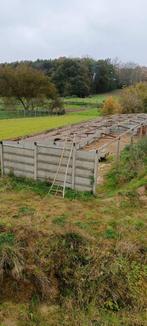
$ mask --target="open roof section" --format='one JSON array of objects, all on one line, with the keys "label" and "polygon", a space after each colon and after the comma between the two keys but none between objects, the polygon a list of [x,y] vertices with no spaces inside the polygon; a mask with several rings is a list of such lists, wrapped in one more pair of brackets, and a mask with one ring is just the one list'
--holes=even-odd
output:
[{"label": "open roof section", "polygon": [[[75,141],[77,145],[77,148],[82,149],[87,145],[92,143],[106,136],[106,134],[109,138],[118,136],[116,135],[121,135],[134,129],[134,134],[137,126],[141,125],[147,125],[147,114],[131,114],[127,115],[126,114],[122,115],[116,115],[105,117],[98,118],[94,120],[62,128],[60,128],[44,133],[38,134],[21,140],[26,141],[31,143],[35,141],[41,144],[52,144],[52,143],[57,145],[62,146],[66,138],[69,145],[71,144],[75,135]],[[110,138],[109,141],[107,136],[107,143],[110,142]]]}]

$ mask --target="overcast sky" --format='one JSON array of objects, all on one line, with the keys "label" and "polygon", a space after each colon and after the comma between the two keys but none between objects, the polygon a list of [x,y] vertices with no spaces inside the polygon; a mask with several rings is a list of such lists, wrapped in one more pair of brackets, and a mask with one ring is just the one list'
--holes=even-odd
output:
[{"label": "overcast sky", "polygon": [[0,62],[29,59],[34,60],[38,58],[53,58],[61,56],[68,56],[72,57],[77,56],[90,56],[96,58],[113,58],[117,57],[122,61],[126,62],[131,61],[142,64],[147,65],[147,0],[52,0],[0,0]]}]

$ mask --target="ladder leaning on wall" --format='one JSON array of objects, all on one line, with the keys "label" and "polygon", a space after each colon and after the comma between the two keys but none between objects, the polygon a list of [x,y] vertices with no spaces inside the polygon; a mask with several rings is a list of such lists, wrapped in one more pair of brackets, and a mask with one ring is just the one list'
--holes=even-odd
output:
[{"label": "ladder leaning on wall", "polygon": [[61,167],[63,160],[64,158],[65,160],[64,152],[65,154],[67,141],[68,138],[66,138],[61,154],[60,161],[59,159],[59,164],[52,184],[49,190],[50,195],[51,193],[55,195],[55,196],[63,194],[62,195],[64,199],[65,195],[65,191],[67,182],[67,179],[68,171],[71,159],[73,152],[75,141],[75,134],[71,144],[71,148],[69,152],[69,154],[65,171],[64,182],[63,181],[63,186],[61,185],[57,185],[57,180]]}]

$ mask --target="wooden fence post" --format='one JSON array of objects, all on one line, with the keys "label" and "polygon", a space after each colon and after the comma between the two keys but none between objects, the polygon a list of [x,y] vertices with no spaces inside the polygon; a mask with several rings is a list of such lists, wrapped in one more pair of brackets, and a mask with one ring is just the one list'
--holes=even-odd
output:
[{"label": "wooden fence post", "polygon": [[37,149],[37,144],[38,143],[34,142],[34,180],[37,180],[37,168],[38,170],[37,161],[37,151],[38,147]]},{"label": "wooden fence post", "polygon": [[1,166],[1,176],[5,175],[4,174],[4,164],[3,151],[3,142],[0,142],[0,152]]},{"label": "wooden fence post", "polygon": [[96,190],[97,182],[98,174],[98,170],[99,156],[99,152],[100,151],[96,150],[95,157],[94,169],[94,173],[93,188],[93,194],[96,195]]},{"label": "wooden fence post", "polygon": [[76,147],[76,143],[74,143],[73,146],[73,152],[72,167],[72,188],[74,191],[75,187],[75,176],[76,162],[76,151],[77,151]]}]

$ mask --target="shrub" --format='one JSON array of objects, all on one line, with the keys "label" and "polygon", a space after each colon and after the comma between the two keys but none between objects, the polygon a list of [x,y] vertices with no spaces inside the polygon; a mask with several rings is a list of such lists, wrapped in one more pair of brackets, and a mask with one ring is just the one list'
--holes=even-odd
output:
[{"label": "shrub", "polygon": [[62,100],[58,97],[52,101],[50,105],[50,110],[51,114],[60,115],[66,114],[65,113],[64,104]]},{"label": "shrub", "polygon": [[122,113],[132,113],[147,112],[147,83],[139,83],[134,86],[132,86],[125,88],[124,89],[121,96],[120,101],[122,108]]},{"label": "shrub", "polygon": [[122,108],[120,104],[115,98],[111,96],[112,97],[108,97],[108,99],[104,102],[103,107],[103,115],[109,115],[113,114],[120,113],[122,112]]},{"label": "shrub", "polygon": [[108,184],[112,187],[123,184],[130,181],[139,175],[140,171],[143,172],[147,163],[146,155],[147,151],[147,137],[145,137],[137,144],[131,145],[127,145],[123,151],[122,151],[119,164],[119,167],[114,166],[108,175]]}]

